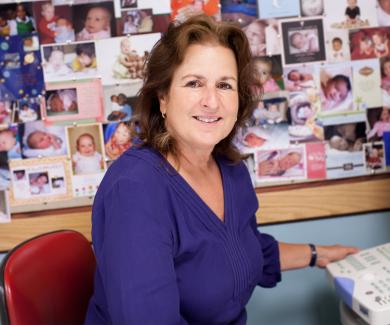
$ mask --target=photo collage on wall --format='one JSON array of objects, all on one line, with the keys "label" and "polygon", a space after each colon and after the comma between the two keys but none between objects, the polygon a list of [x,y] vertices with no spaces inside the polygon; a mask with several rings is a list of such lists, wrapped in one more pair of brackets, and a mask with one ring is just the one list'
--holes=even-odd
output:
[{"label": "photo collage on wall", "polygon": [[203,13],[216,19],[236,23],[248,37],[256,75],[262,87],[254,88],[255,109],[252,116],[238,132],[234,141],[239,150],[249,157],[246,161],[254,186],[318,179],[330,179],[362,175],[386,171],[390,162],[389,157],[390,106],[390,0],[364,0],[336,2],[329,0],[160,0],[51,0],[19,1],[5,0],[0,5],[0,199],[2,204],[0,220],[9,220],[9,207],[94,195],[108,166],[134,143],[127,126],[131,122],[137,94],[143,83],[145,60],[172,20],[182,22],[192,15]]}]

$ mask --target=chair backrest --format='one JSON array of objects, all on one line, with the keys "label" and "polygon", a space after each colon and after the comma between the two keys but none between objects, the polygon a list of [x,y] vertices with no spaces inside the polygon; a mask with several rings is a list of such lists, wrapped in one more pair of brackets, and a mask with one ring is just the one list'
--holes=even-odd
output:
[{"label": "chair backrest", "polygon": [[75,231],[69,230],[62,230],[41,235],[23,242],[8,253],[2,262],[0,270],[0,324],[22,325],[49,324],[83,324],[89,300],[93,292],[93,279],[96,263],[91,245],[83,235]]}]

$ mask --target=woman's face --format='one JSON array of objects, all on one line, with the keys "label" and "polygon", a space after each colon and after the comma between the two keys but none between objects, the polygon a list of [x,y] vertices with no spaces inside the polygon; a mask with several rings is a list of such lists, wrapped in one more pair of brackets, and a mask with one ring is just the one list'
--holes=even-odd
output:
[{"label": "woman's face", "polygon": [[175,71],[168,93],[160,98],[160,111],[166,114],[166,126],[168,131],[176,140],[179,148],[186,148],[192,150],[210,150],[230,133],[237,119],[238,105],[238,85],[237,66],[234,54],[231,50],[219,45],[205,45],[195,44],[188,47],[183,62]]}]

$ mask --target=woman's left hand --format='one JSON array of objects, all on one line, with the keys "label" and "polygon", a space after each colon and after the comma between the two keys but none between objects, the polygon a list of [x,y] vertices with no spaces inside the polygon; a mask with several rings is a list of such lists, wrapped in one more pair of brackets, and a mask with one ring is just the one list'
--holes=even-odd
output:
[{"label": "woman's left hand", "polygon": [[338,261],[345,258],[348,255],[353,254],[359,252],[359,249],[355,247],[339,245],[325,246],[316,245],[317,253],[317,259],[316,266],[323,268],[329,263]]}]

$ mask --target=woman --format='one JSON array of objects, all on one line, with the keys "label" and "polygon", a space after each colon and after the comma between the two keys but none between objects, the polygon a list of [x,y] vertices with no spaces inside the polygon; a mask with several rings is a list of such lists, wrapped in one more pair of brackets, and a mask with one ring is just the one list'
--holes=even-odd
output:
[{"label": "woman", "polygon": [[215,23],[212,19],[198,15],[179,25],[173,25],[153,49],[147,64],[145,83],[140,92],[138,105],[140,145],[127,151],[111,166],[99,188],[93,208],[93,241],[98,265],[95,282],[95,292],[90,302],[86,324],[244,324],[246,319],[245,305],[257,284],[272,288],[280,279],[280,270],[304,267],[309,264],[321,266],[355,252],[354,248],[317,246],[317,259],[314,245],[290,245],[276,242],[271,236],[258,233],[255,216],[258,205],[247,170],[241,161],[241,156],[230,143],[237,129],[250,115],[253,107],[251,100],[252,72],[250,49],[244,33],[236,26]]}]

